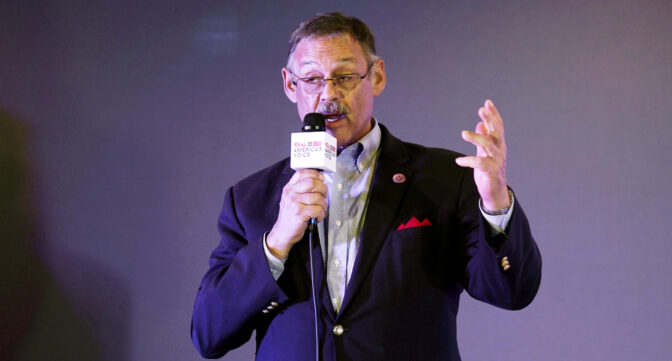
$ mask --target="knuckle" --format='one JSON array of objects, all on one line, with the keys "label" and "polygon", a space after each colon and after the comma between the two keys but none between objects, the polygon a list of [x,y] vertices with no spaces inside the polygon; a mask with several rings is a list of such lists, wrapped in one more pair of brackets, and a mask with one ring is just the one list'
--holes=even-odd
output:
[{"label": "knuckle", "polygon": [[288,184],[283,187],[282,194],[283,196],[287,196],[293,194],[294,192],[294,186],[289,184]]},{"label": "knuckle", "polygon": [[318,188],[318,182],[316,179],[312,178],[311,177],[307,183],[308,189],[308,191],[311,191],[317,188]]}]

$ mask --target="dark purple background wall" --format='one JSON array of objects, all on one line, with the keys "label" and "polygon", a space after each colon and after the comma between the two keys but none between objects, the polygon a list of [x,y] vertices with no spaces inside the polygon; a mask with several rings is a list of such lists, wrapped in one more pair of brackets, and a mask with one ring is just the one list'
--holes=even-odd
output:
[{"label": "dark purple background wall", "polygon": [[[473,153],[472,147],[460,141],[459,132],[477,123],[476,109],[487,96],[494,99],[504,117],[509,147],[508,178],[526,209],[544,257],[544,276],[537,300],[521,313],[499,310],[464,297],[459,320],[459,340],[464,360],[665,360],[672,352],[672,272],[670,230],[671,190],[672,4],[668,1],[441,1],[413,4],[388,1],[345,2],[181,1],[7,1],[0,3],[0,172],[3,218],[0,245],[0,360],[199,360],[188,338],[192,302],[209,253],[218,241],[215,225],[224,190],[235,181],[288,153],[288,134],[300,125],[296,111],[281,90],[280,68],[285,62],[287,36],[299,22],[315,12],[338,9],[366,20],[377,36],[379,53],[386,61],[389,86],[376,103],[375,116],[406,140]],[[226,355],[225,360],[253,360],[252,344]]]}]

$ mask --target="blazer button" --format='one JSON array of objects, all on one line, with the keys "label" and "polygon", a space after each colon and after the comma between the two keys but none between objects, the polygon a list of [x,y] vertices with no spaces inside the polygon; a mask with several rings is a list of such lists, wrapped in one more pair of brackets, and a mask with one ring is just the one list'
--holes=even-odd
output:
[{"label": "blazer button", "polygon": [[509,257],[503,257],[501,261],[501,266],[504,271],[506,271],[510,268],[510,264],[508,258]]},{"label": "blazer button", "polygon": [[344,330],[343,326],[339,325],[335,325],[332,330],[333,334],[337,336],[341,336],[344,332]]},{"label": "blazer button", "polygon": [[269,310],[265,309],[264,310],[263,308],[262,313],[267,314],[269,313]]},{"label": "blazer button", "polygon": [[278,306],[279,304],[277,302],[273,301],[271,303],[272,306]]}]

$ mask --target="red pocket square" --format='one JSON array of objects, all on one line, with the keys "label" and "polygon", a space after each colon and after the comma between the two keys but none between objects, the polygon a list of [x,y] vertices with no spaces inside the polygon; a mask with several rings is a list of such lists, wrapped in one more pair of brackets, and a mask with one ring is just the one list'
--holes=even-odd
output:
[{"label": "red pocket square", "polygon": [[397,230],[401,230],[409,228],[419,227],[426,226],[431,226],[432,224],[426,217],[421,223],[417,218],[413,217],[405,224],[401,223],[397,229]]}]

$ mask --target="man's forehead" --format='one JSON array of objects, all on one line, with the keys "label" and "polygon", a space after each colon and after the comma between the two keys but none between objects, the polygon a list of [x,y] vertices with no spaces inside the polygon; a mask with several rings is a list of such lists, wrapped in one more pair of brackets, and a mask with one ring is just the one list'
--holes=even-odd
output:
[{"label": "man's forehead", "polygon": [[361,45],[348,34],[335,34],[331,35],[305,38],[300,41],[292,55],[295,64],[300,67],[314,65],[319,65],[323,60],[327,59],[336,64],[345,64],[358,63],[360,60],[365,62],[366,60],[364,51]]},{"label": "man's forehead", "polygon": [[[355,63],[357,62],[357,58],[353,56],[345,56],[347,57],[342,57],[334,59],[333,58],[333,62],[338,63]],[[310,58],[306,58],[304,57],[303,59],[299,59],[298,65],[301,66],[314,65],[318,65],[317,61]]]}]

